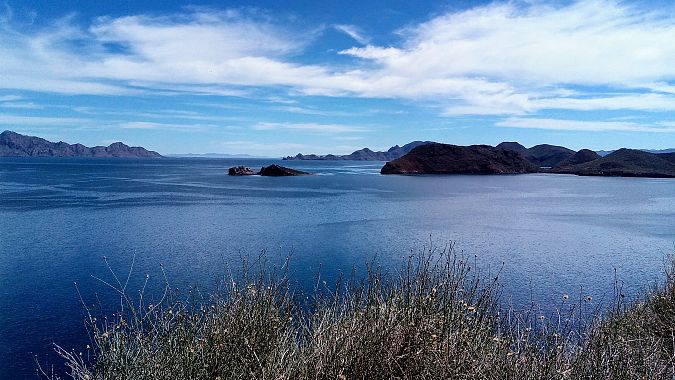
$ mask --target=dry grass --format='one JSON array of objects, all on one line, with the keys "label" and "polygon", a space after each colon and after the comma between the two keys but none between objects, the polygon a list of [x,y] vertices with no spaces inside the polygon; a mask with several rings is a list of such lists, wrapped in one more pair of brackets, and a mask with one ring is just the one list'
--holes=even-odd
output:
[{"label": "dry grass", "polygon": [[169,290],[159,305],[145,305],[142,298],[132,301],[126,294],[120,281],[115,286],[122,298],[124,309],[109,319],[98,319],[90,312],[88,318],[94,355],[90,360],[58,348],[74,379],[191,379],[594,379],[674,379],[675,279],[671,269],[663,286],[656,287],[639,301],[626,306],[618,295],[616,305],[602,316],[584,320],[581,310],[587,300],[561,300],[560,315],[545,318],[533,312],[518,313],[500,307],[498,279],[482,280],[466,261],[450,247],[442,252],[427,251],[412,257],[396,276],[385,275],[371,265],[364,280],[348,279],[332,287],[320,286],[311,299],[292,293],[285,275],[263,263],[252,270],[247,262],[239,281],[229,281],[209,300],[176,300]]}]

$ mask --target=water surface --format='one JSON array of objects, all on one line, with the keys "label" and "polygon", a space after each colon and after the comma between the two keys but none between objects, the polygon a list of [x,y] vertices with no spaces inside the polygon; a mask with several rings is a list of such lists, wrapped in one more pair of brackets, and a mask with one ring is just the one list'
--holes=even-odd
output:
[{"label": "water surface", "polygon": [[208,289],[238,257],[267,250],[274,258],[292,254],[291,273],[300,285],[312,283],[318,271],[327,278],[376,258],[383,265],[394,266],[412,251],[453,241],[486,272],[501,269],[506,299],[520,306],[533,300],[547,309],[558,303],[562,294],[593,294],[595,301],[612,294],[615,269],[627,292],[633,294],[661,278],[665,257],[675,245],[675,180],[669,179],[607,178],[539,174],[507,176],[379,176],[380,162],[327,162],[295,161],[282,164],[320,175],[282,178],[227,176],[227,167],[242,164],[257,168],[274,160],[188,159],[124,160],[106,159],[0,158],[0,379],[35,378],[32,354],[62,370],[61,363],[51,355],[51,343],[80,351],[87,343],[78,296],[73,283],[77,282],[86,302],[92,302],[95,292],[114,306],[115,298],[110,290],[91,275],[110,280],[103,258],[124,278],[133,260],[134,268],[128,289],[136,289],[146,273],[151,274],[151,287],[161,288],[160,262],[172,283],[183,290],[196,283]]}]

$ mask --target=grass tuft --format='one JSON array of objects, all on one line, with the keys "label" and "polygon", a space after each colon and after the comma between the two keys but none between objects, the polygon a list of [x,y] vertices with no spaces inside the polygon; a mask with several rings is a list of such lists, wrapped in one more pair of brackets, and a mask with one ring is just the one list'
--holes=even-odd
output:
[{"label": "grass tuft", "polygon": [[558,315],[549,316],[503,308],[499,301],[501,287],[497,278],[482,279],[461,254],[456,254],[452,245],[440,252],[430,250],[411,256],[395,275],[385,275],[371,264],[364,279],[351,278],[338,281],[334,287],[318,286],[311,299],[292,292],[285,270],[269,270],[267,264],[252,265],[245,261],[241,277],[226,281],[220,290],[206,299],[194,296],[187,300],[177,299],[168,286],[162,301],[155,305],[144,304],[143,297],[133,300],[125,294],[126,285],[118,281],[114,287],[123,299],[121,311],[108,319],[96,317],[88,310],[88,324],[92,340],[92,354],[88,359],[57,347],[73,378],[78,380],[161,379],[455,379],[669,379],[675,378],[675,266],[667,271],[664,284],[653,288],[639,301],[627,303],[619,295],[613,309],[586,319],[582,311],[590,301],[582,296],[577,303],[563,295]]}]

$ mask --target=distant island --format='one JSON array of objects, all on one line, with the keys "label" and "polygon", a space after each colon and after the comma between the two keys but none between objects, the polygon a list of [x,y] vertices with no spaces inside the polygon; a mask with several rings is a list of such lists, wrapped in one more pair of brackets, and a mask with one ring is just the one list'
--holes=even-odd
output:
[{"label": "distant island", "polygon": [[283,160],[330,160],[328,161],[341,160],[368,161],[389,161],[394,160],[408,153],[416,147],[427,144],[432,143],[431,141],[413,141],[413,142],[400,146],[396,145],[390,148],[386,151],[374,151],[368,148],[364,148],[347,155],[335,155],[331,154],[325,155],[318,155],[312,154],[304,155],[299,153],[295,156],[288,156],[283,158]]},{"label": "distant island", "polygon": [[260,159],[271,158],[267,156],[260,156],[245,154],[236,154],[214,153],[205,153],[201,154],[191,153],[184,153],[182,154],[167,154],[166,157],[183,158],[212,158],[235,159]]},{"label": "distant island", "polygon": [[494,147],[484,145],[462,146],[434,143],[417,146],[404,156],[386,163],[381,170],[381,174],[517,174],[539,172],[565,174],[573,174],[585,176],[615,176],[640,177],[675,178],[675,153],[651,153],[640,150],[622,148],[604,156],[587,149],[583,149],[577,152],[564,147],[544,144],[526,148],[516,142],[504,142]]},{"label": "distant island", "polygon": [[54,143],[39,137],[23,135],[12,131],[5,131],[0,134],[0,156],[9,157],[99,157],[104,158],[109,157],[132,158],[155,158],[162,157],[159,153],[147,150],[141,147],[131,147],[120,142],[116,142],[106,147],[104,146],[87,147],[81,144],[69,144],[61,141]]},{"label": "distant island", "polygon": [[[675,148],[671,148],[669,149],[659,149],[661,150],[653,149],[638,149],[638,150],[650,153],[660,154],[669,153],[675,153]],[[599,150],[595,152],[603,157],[615,151],[613,150]]]}]

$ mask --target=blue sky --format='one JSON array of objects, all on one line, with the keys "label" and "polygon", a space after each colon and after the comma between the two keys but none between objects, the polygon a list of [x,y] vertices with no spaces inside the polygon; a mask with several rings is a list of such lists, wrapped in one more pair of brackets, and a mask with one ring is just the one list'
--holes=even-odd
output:
[{"label": "blue sky", "polygon": [[378,150],[420,139],[464,145],[518,141],[527,146],[543,143],[564,145],[574,149],[675,148],[675,6],[666,1],[622,2],[609,0],[494,2],[460,1],[371,1],[348,4],[343,1],[126,1],[103,1],[0,2],[0,128],[89,146],[121,141],[166,153],[244,153],[273,156],[307,153],[348,153],[366,146]]}]

